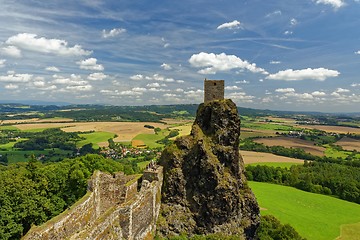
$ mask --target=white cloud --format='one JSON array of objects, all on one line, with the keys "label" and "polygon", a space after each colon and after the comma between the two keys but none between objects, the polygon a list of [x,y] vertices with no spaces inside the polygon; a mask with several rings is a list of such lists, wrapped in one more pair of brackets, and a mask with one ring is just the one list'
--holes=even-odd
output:
[{"label": "white cloud", "polygon": [[345,6],[345,1],[343,0],[315,0],[317,4],[321,4],[330,5],[336,10],[343,6]]},{"label": "white cloud", "polygon": [[297,25],[298,23],[298,21],[294,18],[293,18],[290,20],[290,24],[293,26]]},{"label": "white cloud", "polygon": [[73,47],[69,47],[67,42],[65,40],[55,39],[47,39],[43,37],[39,37],[35,34],[25,33],[20,33],[9,38],[6,42],[7,44],[15,46],[21,49],[37,52],[44,53],[49,53],[57,55],[68,56],[78,56],[89,55],[93,52],[85,50],[79,45],[74,45]]},{"label": "white cloud", "polygon": [[265,17],[269,18],[272,17],[278,16],[282,15],[282,12],[279,10],[277,10],[273,12],[266,15]]},{"label": "white cloud", "polygon": [[198,54],[193,54],[189,60],[189,63],[194,67],[199,67],[197,68],[207,67],[198,71],[201,74],[215,74],[219,71],[228,71],[234,69],[246,69],[254,73],[268,74],[264,69],[257,67],[255,63],[250,63],[241,59],[234,55],[227,55],[224,53],[218,54],[202,52]]},{"label": "white cloud", "polygon": [[226,85],[225,90],[240,90],[243,89],[237,86],[227,86]]},{"label": "white cloud", "polygon": [[18,74],[12,73],[14,74],[9,74],[6,76],[0,76],[0,82],[10,82],[17,83],[24,82],[22,83],[29,82],[33,77],[33,75],[29,74]]},{"label": "white cloud", "polygon": [[159,83],[150,83],[146,85],[147,87],[156,88],[161,87]]},{"label": "white cloud", "polygon": [[355,54],[360,55],[360,50],[358,51],[356,51]]},{"label": "white cloud", "polygon": [[165,70],[170,70],[173,68],[168,64],[164,63],[160,66]]},{"label": "white cloud", "polygon": [[170,45],[170,43],[166,43],[162,46],[165,48],[168,48]]},{"label": "white cloud", "polygon": [[308,101],[314,99],[313,95],[308,93],[298,93],[290,92],[285,94],[286,97],[294,97],[298,99],[299,100],[304,101]]},{"label": "white cloud", "polygon": [[100,81],[105,79],[106,77],[107,79],[107,75],[103,74],[105,73],[99,72],[95,72],[97,73],[93,73],[88,76],[87,79],[93,81]]},{"label": "white cloud", "polygon": [[162,96],[166,97],[178,97],[178,95],[169,93],[167,93]]},{"label": "white cloud", "polygon": [[6,60],[4,59],[0,59],[0,68],[4,67],[5,65]]},{"label": "white cloud", "polygon": [[360,85],[360,83],[355,83],[351,84],[351,87],[359,87]]},{"label": "white cloud", "polygon": [[345,93],[350,92],[350,90],[341,88],[337,88],[335,92],[338,93]]},{"label": "white cloud", "polygon": [[316,97],[321,97],[326,96],[326,93],[325,92],[315,91],[310,94]]},{"label": "white cloud", "polygon": [[295,92],[295,89],[293,88],[279,88],[275,90],[275,92],[286,93]]},{"label": "white cloud", "polygon": [[58,68],[54,66],[48,66],[50,67],[46,67],[45,70],[55,72],[60,72],[59,68]]},{"label": "white cloud", "polygon": [[277,61],[274,60],[270,61],[270,64],[281,64],[281,61]]},{"label": "white cloud", "polygon": [[131,89],[133,90],[131,91],[138,92],[145,92],[148,90],[146,88],[136,87]]},{"label": "white cloud", "polygon": [[8,46],[1,48],[0,51],[2,54],[12,57],[19,58],[22,56],[21,51],[21,50],[14,46]]},{"label": "white cloud", "polygon": [[9,85],[5,85],[5,89],[14,90],[14,89],[18,89],[20,87],[18,85],[14,84],[7,84]]},{"label": "white cloud", "polygon": [[126,32],[128,30],[121,28],[115,28],[111,30],[110,31],[102,30],[102,37],[105,38],[114,37],[121,34]]},{"label": "white cloud", "polygon": [[143,80],[144,78],[144,76],[140,74],[135,75],[129,77],[131,78],[129,79],[137,81],[139,80]]},{"label": "white cloud", "polygon": [[227,95],[227,98],[229,98],[237,102],[241,102],[252,103],[254,98],[256,97],[249,95],[245,94],[247,93],[241,92],[233,92],[235,93],[231,93]]},{"label": "white cloud", "polygon": [[147,76],[146,79],[149,80],[162,81],[169,82],[173,82],[176,81],[172,78],[167,78],[163,76],[158,74],[155,74],[151,77]]},{"label": "white cloud", "polygon": [[244,80],[240,80],[242,81],[237,81],[234,83],[241,84],[247,84],[251,82]]},{"label": "white cloud", "polygon": [[80,75],[71,74],[70,78],[66,78],[58,75],[53,75],[54,81],[53,79],[52,84],[59,84],[73,86],[83,86],[88,85],[88,81],[83,80]]},{"label": "white cloud", "polygon": [[279,80],[291,81],[308,80],[314,80],[323,81],[328,78],[331,77],[337,77],[340,73],[340,72],[323,68],[319,68],[315,69],[307,68],[308,69],[296,70],[290,69],[284,70],[274,74],[270,74],[270,75],[266,77],[266,79]]},{"label": "white cloud", "polygon": [[241,27],[241,23],[239,21],[235,20],[231,22],[227,22],[222,24],[217,27],[217,29],[225,29],[223,28],[232,29],[239,29]]},{"label": "white cloud", "polygon": [[67,86],[66,89],[72,91],[76,92],[79,91],[90,91],[94,88],[92,86],[88,84],[89,85],[83,85],[71,86]]},{"label": "white cloud", "polygon": [[95,58],[90,58],[76,62],[79,66],[80,64],[80,69],[91,70],[99,71],[103,71],[104,69],[103,65],[99,64],[97,64],[97,59]]},{"label": "white cloud", "polygon": [[292,35],[293,33],[293,31],[290,31],[288,30],[284,32],[284,35]]}]

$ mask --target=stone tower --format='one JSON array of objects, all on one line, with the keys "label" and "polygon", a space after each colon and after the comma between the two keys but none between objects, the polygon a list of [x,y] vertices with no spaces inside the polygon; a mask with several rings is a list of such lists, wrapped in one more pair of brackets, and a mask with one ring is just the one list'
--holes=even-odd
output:
[{"label": "stone tower", "polygon": [[205,79],[204,84],[204,103],[206,103],[215,100],[223,100],[224,98],[224,80],[209,80]]}]

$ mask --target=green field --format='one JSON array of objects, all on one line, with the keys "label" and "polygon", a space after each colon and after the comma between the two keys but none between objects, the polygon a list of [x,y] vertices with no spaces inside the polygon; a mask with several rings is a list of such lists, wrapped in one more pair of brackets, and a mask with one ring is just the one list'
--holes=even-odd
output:
[{"label": "green field", "polygon": [[115,134],[114,133],[104,132],[91,132],[93,133],[89,133],[79,134],[79,136],[85,138],[85,139],[78,142],[76,143],[77,147],[81,147],[87,144],[91,143],[93,144],[93,148],[97,149],[100,147],[96,144],[102,142],[107,142],[109,138],[114,138]]},{"label": "green field", "polygon": [[168,135],[170,131],[166,129],[162,129],[158,134],[140,134],[133,138],[133,140],[139,140],[143,141],[146,146],[150,148],[154,148],[163,147],[164,145],[155,142],[164,138]]},{"label": "green field", "polygon": [[[25,151],[19,150],[15,150],[13,151],[0,151],[0,155],[5,155],[7,154],[9,164],[11,163],[24,162],[28,161],[28,157],[32,155],[38,156],[42,154],[47,155],[49,155],[49,150],[37,150]],[[64,158],[68,156],[68,154],[72,154],[72,151],[63,150],[54,148],[54,154],[57,154],[49,159],[51,160],[49,161],[56,161],[60,158]]]},{"label": "green field", "polygon": [[6,126],[0,126],[0,130],[19,130],[17,127],[9,125],[4,125]]},{"label": "green field", "polygon": [[301,162],[297,163],[291,162],[258,162],[260,163],[256,163],[246,164],[246,166],[257,166],[257,165],[273,167],[288,168],[289,168],[294,165],[302,165],[302,163]]},{"label": "green field", "polygon": [[151,161],[145,161],[137,163],[138,167],[141,169],[145,169],[146,167],[150,162]]},{"label": "green field", "polygon": [[260,123],[244,121],[241,123],[241,127],[243,128],[247,128],[259,130],[266,130],[283,131],[290,131],[296,129],[292,126],[291,126],[280,124],[261,123]]},{"label": "green field", "polygon": [[[360,205],[328,196],[306,192],[293,188],[274,184],[254,182],[249,182],[249,184],[255,194],[261,208],[265,209],[260,212],[265,215],[269,214],[273,215],[280,220],[283,224],[287,223],[294,227],[301,235],[309,240],[325,240],[334,239],[340,236],[340,229],[343,229],[341,240],[354,239],[360,239],[350,237],[360,236]],[[348,224],[357,224],[357,229],[350,228]],[[356,233],[352,233],[355,229]],[[354,236],[351,234],[357,234]]]}]

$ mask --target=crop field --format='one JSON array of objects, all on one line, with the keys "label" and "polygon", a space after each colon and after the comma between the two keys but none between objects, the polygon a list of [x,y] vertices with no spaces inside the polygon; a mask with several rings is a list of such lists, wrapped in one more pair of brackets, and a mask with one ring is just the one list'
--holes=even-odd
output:
[{"label": "crop field", "polygon": [[79,134],[80,137],[84,137],[85,139],[78,142],[77,143],[77,147],[81,147],[84,145],[91,143],[93,144],[93,148],[97,149],[97,148],[105,146],[108,146],[108,142],[107,140],[114,137],[115,134],[114,133],[104,132],[93,132],[91,133]]},{"label": "crop field", "polygon": [[128,142],[132,140],[136,136],[139,134],[149,134],[154,133],[154,129],[145,128],[144,125],[149,125],[163,129],[167,126],[163,123],[141,122],[68,122],[66,123],[44,123],[24,124],[20,124],[16,125],[17,128],[24,131],[36,129],[56,128],[60,128],[66,132],[85,132],[89,131],[104,132],[110,132],[115,134],[118,136],[113,140],[116,142]]},{"label": "crop field", "polygon": [[315,146],[313,142],[295,138],[285,137],[277,137],[273,138],[265,138],[253,140],[258,143],[262,143],[267,146],[281,146],[290,148],[290,147],[303,149],[304,151],[314,155],[320,156],[324,156],[324,151],[327,150],[323,147],[317,146]]},{"label": "crop field", "polygon": [[262,209],[261,214],[265,215],[269,214],[273,215],[280,220],[283,224],[287,223],[294,227],[301,235],[309,240],[328,240],[337,238],[342,240],[359,239],[360,233],[360,205],[328,196],[306,192],[293,188],[274,184],[254,182],[248,182],[253,191]]},{"label": "crop field", "polygon": [[350,139],[352,138],[343,137],[345,138],[343,138],[334,144],[341,146],[344,150],[352,151],[355,150],[359,152],[360,152],[360,140]]},{"label": "crop field", "polygon": [[2,120],[1,123],[4,124],[11,124],[28,123],[53,123],[68,122],[72,122],[73,120],[74,119],[66,118],[59,118],[55,117],[57,118],[52,118],[42,119],[38,118],[24,119],[6,120]]},{"label": "crop field", "polygon": [[[9,163],[25,162],[28,161],[28,157],[32,155],[33,154],[37,156],[42,155],[40,154],[48,155],[50,150],[34,150],[24,151],[18,150],[16,151],[0,151],[0,155],[4,155],[7,154],[8,159]],[[60,158],[63,158],[68,157],[66,156],[72,152],[70,151],[58,149],[54,149],[54,153],[57,154],[50,159],[54,161],[55,161]]]},{"label": "crop field", "polygon": [[339,126],[335,126],[319,125],[298,125],[297,127],[309,129],[316,129],[328,132],[339,133],[348,134],[346,133],[360,134],[360,128],[356,128]]},{"label": "crop field", "polygon": [[289,131],[294,130],[294,127],[289,125],[279,124],[274,123],[256,122],[245,121],[241,123],[241,126],[245,128],[249,128],[253,130],[265,130],[282,131]]},{"label": "crop field", "polygon": [[293,163],[289,162],[263,162],[247,164],[245,165],[249,166],[247,165],[256,166],[258,165],[265,166],[273,167],[288,168],[288,170],[291,166],[295,165],[299,165],[303,164],[299,161],[300,162],[291,162]]},{"label": "crop field", "polygon": [[303,164],[304,161],[302,160],[292,158],[281,156],[276,155],[269,153],[258,152],[246,151],[241,150],[240,153],[242,156],[245,164],[251,164],[262,163],[266,162],[267,163],[271,162],[276,163],[294,163]]},{"label": "crop field", "polygon": [[164,145],[155,142],[164,138],[168,132],[167,130],[163,130],[157,134],[140,134],[135,137],[134,137],[132,141],[141,141],[142,143],[148,147],[153,148],[163,147]]},{"label": "crop field", "polygon": [[272,130],[258,130],[246,128],[241,128],[240,137],[242,139],[244,139],[252,137],[263,137],[276,136],[276,131]]},{"label": "crop field", "polygon": [[187,123],[183,125],[182,125],[169,128],[171,130],[177,130],[179,131],[179,135],[173,138],[170,139],[173,140],[177,137],[182,136],[189,135],[191,131],[192,127],[192,123]]}]

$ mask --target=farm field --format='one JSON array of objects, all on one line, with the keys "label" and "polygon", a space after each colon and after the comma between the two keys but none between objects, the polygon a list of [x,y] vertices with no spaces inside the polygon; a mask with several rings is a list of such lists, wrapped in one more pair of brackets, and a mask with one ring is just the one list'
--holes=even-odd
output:
[{"label": "farm field", "polygon": [[272,138],[267,138],[257,139],[253,142],[262,143],[267,146],[281,146],[291,148],[289,147],[300,148],[304,150],[304,151],[317,156],[324,156],[324,151],[327,150],[323,147],[317,146],[315,146],[313,142],[308,141],[300,139],[287,137],[276,137]]},{"label": "farm field", "polygon": [[304,161],[302,160],[292,158],[281,156],[276,155],[269,153],[258,152],[246,151],[241,150],[240,153],[242,156],[245,164],[267,163],[271,162],[276,163],[298,163],[303,164]]},{"label": "farm field", "polygon": [[93,132],[91,133],[79,134],[80,137],[84,137],[85,139],[78,142],[77,143],[77,147],[81,147],[87,144],[91,143],[93,144],[93,148],[97,149],[97,148],[105,146],[108,146],[108,142],[107,140],[114,137],[115,134],[114,133],[104,132]]},{"label": "farm field", "polygon": [[352,138],[343,137],[345,138],[343,138],[334,144],[341,146],[344,150],[352,151],[355,150],[359,152],[360,152],[360,140],[350,139]]},{"label": "farm field", "polygon": [[189,135],[191,131],[192,127],[192,123],[186,123],[182,125],[169,128],[171,130],[177,130],[179,131],[179,135],[175,137],[169,139],[174,140],[178,137],[181,136]]},{"label": "farm field", "polygon": [[360,134],[360,128],[356,128],[339,126],[335,126],[319,125],[299,125],[295,127],[297,127],[309,129],[316,129],[328,132],[339,133],[348,134],[346,133]]},{"label": "farm field", "polygon": [[67,123],[45,123],[23,124],[19,124],[15,125],[19,130],[26,131],[36,129],[56,128],[60,128],[66,132],[85,132],[89,131],[104,132],[108,132],[116,134],[118,136],[113,140],[116,142],[128,142],[132,140],[136,136],[139,134],[154,134],[154,129],[145,128],[144,125],[149,125],[163,129],[167,126],[163,123],[143,122],[69,122]]},{"label": "farm field", "polygon": [[[7,155],[7,156],[9,163],[25,162],[28,161],[28,157],[32,155],[33,154],[37,156],[42,155],[40,154],[49,155],[50,149],[46,149],[44,150],[34,150],[24,151],[20,150],[14,151],[0,151],[0,155]],[[50,159],[54,161],[58,160],[60,158],[64,158],[69,156],[67,155],[72,153],[72,151],[63,150],[59,149],[54,149],[54,154],[57,154],[50,158]]]},{"label": "farm field", "polygon": [[[359,227],[360,221],[360,205],[328,196],[306,192],[293,188],[274,184],[254,182],[249,182],[249,184],[255,194],[258,201],[262,209],[261,214],[265,215],[269,214],[273,215],[280,220],[283,224],[287,223],[294,227],[301,235],[309,240],[324,240],[335,239],[341,235],[341,240],[358,239],[356,237],[360,235]],[[350,224],[356,224],[357,228],[352,228]]]},{"label": "farm field", "polygon": [[272,130],[260,130],[245,128],[241,128],[240,137],[242,139],[248,138],[251,137],[263,137],[276,136],[276,131]]},{"label": "farm field", "polygon": [[24,119],[6,120],[1,120],[1,124],[12,124],[29,123],[47,123],[51,122],[55,123],[64,122],[72,122],[75,120],[68,118],[59,118],[55,117],[57,118],[52,118],[42,119],[38,118]]},{"label": "farm field", "polygon": [[295,165],[299,165],[303,164],[299,161],[300,162],[292,162],[294,163],[288,162],[262,162],[246,164],[247,166],[251,165],[252,166],[256,166],[258,165],[272,167],[288,168],[288,170],[291,166]]},{"label": "farm field", "polygon": [[155,142],[162,139],[167,135],[165,134],[169,132],[164,130],[156,134],[140,134],[134,137],[132,141],[132,142],[137,141],[137,143],[140,143],[141,140],[142,144],[142,145],[146,145],[148,147],[152,148],[163,147],[164,145]]}]

